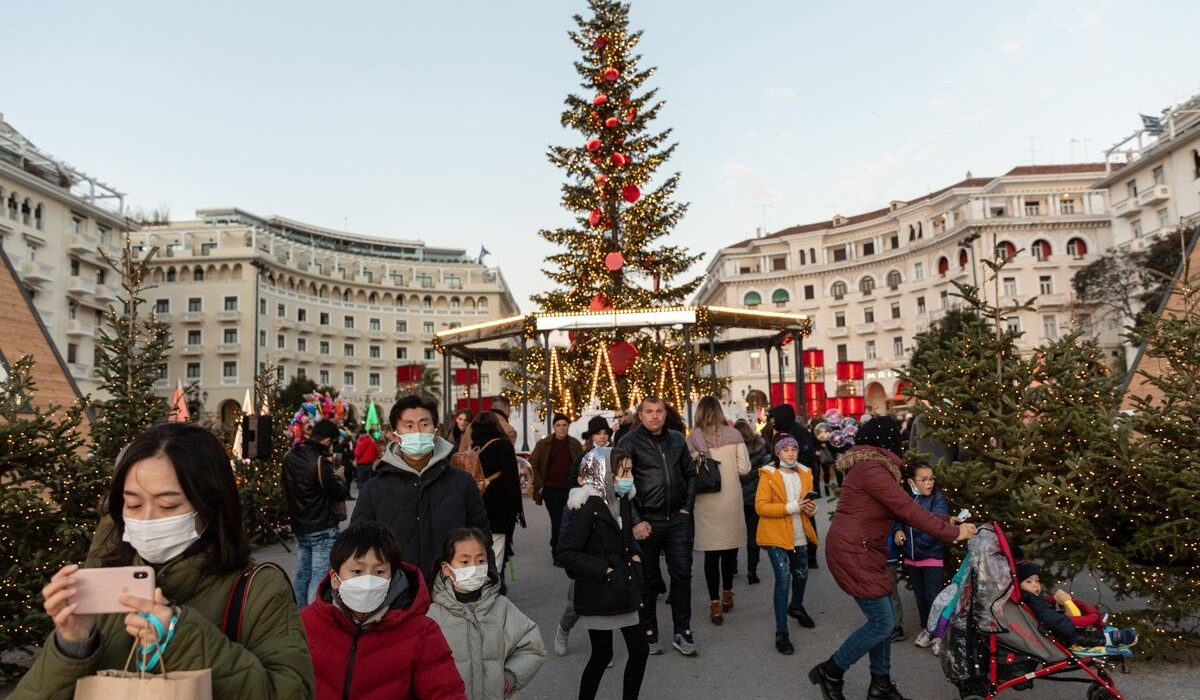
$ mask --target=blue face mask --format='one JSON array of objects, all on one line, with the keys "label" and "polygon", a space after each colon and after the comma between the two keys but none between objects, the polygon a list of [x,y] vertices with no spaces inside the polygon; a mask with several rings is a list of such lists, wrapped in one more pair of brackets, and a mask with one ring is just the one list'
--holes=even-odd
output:
[{"label": "blue face mask", "polygon": [[426,455],[433,451],[435,440],[434,433],[417,432],[415,433],[409,433],[400,435],[400,443],[401,449],[405,454],[418,457]]},{"label": "blue face mask", "polygon": [[780,457],[780,466],[784,468],[790,469],[794,469],[798,466],[797,462],[788,463],[783,461]]},{"label": "blue face mask", "polygon": [[633,477],[620,477],[616,480],[615,487],[615,491],[618,496],[625,496],[633,489],[634,483]]},{"label": "blue face mask", "polygon": [[921,495],[921,492],[919,488],[910,484],[910,489],[913,495],[917,496]]}]

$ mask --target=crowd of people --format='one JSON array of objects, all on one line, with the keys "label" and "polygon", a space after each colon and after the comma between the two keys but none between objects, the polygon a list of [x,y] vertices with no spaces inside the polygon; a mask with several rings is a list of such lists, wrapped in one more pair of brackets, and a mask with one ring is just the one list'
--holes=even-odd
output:
[{"label": "crowd of people", "polygon": [[[516,526],[526,521],[523,469],[503,400],[477,415],[461,410],[440,430],[436,402],[414,394],[394,403],[381,441],[366,433],[344,445],[353,473],[335,468],[339,434],[332,421],[318,422],[284,459],[282,477],[299,554],[292,582],[279,568],[251,562],[232,470],[216,436],[191,423],[154,426],[120,453],[106,504],[112,541],[95,545],[101,566],[151,565],[157,586],[152,598],[123,596],[126,614],[84,615],[74,602],[81,569],[73,565],[56,572],[43,589],[44,607],[56,628],[12,698],[70,698],[76,681],[99,670],[123,667],[134,645],[140,645],[139,668],[210,669],[215,698],[507,698],[529,684],[547,657],[541,629],[506,596],[504,566],[512,555]],[[593,699],[613,658],[613,632],[620,632],[627,651],[621,696],[637,698],[651,655],[662,654],[666,642],[685,657],[700,654],[692,619],[693,553],[702,552],[709,624],[722,625],[735,606],[734,579],[744,547],[748,584],[756,584],[763,552],[773,575],[774,649],[793,655],[789,625],[815,628],[804,594],[820,547],[831,576],[862,612],[865,621],[807,675],[827,700],[843,698],[843,675],[864,656],[869,657],[869,699],[904,699],[891,677],[890,648],[899,637],[898,585],[889,565],[902,558],[922,626],[913,643],[938,653],[938,640],[926,629],[934,599],[945,584],[946,545],[974,537],[975,525],[959,520],[936,485],[935,464],[902,459],[903,424],[887,415],[856,424],[853,443],[832,449],[786,405],[773,408],[762,432],[745,420],[730,422],[713,396],[699,399],[690,431],[666,401],[649,396],[627,421],[592,417],[581,441],[570,436],[567,416],[551,416],[552,432],[537,442],[528,459],[529,496],[548,511],[552,561],[564,570],[565,605],[551,642],[556,655],[567,655],[573,630],[586,630],[591,652],[579,678],[578,697]],[[1086,642],[1098,642],[1086,612],[1059,620],[1053,609],[1071,596],[1042,597],[1034,564],[1018,567],[1025,598],[1047,625]],[[837,497],[836,512],[822,535],[815,516],[822,490]],[[665,638],[656,603],[666,592],[672,619]],[[837,476],[826,469],[832,451]]]}]

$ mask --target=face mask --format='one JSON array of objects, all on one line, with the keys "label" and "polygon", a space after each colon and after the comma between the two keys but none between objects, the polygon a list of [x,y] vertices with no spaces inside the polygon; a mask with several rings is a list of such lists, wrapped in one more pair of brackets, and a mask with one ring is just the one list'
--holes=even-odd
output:
[{"label": "face mask", "polygon": [[145,520],[126,519],[123,540],[131,545],[144,561],[155,564],[167,562],[183,552],[201,536],[196,529],[196,518],[198,514],[194,511],[183,515]]},{"label": "face mask", "polygon": [[473,592],[479,589],[488,579],[488,565],[478,565],[452,569],[455,580],[455,586],[461,590],[467,592]]},{"label": "face mask", "polygon": [[371,575],[364,575],[348,579],[341,580],[337,592],[338,596],[350,610],[360,613],[370,613],[378,609],[384,602],[390,587],[390,581],[382,577]]},{"label": "face mask", "polygon": [[910,482],[910,489],[912,494],[915,495],[921,495],[921,492],[919,488],[914,485]]},{"label": "face mask", "polygon": [[615,487],[615,491],[617,495],[622,496],[627,495],[632,489],[634,485],[634,481],[633,477],[620,477],[616,480]]},{"label": "face mask", "polygon": [[400,437],[401,450],[406,454],[413,456],[425,456],[433,451],[435,441],[433,433],[417,432],[413,433],[402,434]]},{"label": "face mask", "polygon": [[780,461],[780,466],[784,468],[790,469],[794,469],[798,466],[796,462],[787,463],[782,461],[782,458]]}]

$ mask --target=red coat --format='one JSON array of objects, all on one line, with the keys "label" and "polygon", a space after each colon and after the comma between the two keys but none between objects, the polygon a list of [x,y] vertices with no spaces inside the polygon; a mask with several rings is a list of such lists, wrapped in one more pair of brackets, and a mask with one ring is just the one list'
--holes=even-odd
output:
[{"label": "red coat", "polygon": [[377,622],[360,629],[347,612],[331,601],[330,578],[328,572],[319,586],[316,600],[301,610],[315,673],[317,700],[466,700],[464,683],[455,665],[452,653],[437,623],[426,616],[431,598],[417,567],[402,563],[409,585]]},{"label": "red coat", "polygon": [[899,485],[902,461],[889,451],[867,446],[857,446],[839,459],[838,468],[846,472],[835,515],[825,540],[827,564],[835,580],[844,591],[855,598],[873,599],[890,595],[893,589],[893,580],[887,569],[887,541],[894,521],[898,520],[948,543],[957,539],[958,528],[949,522],[949,516],[933,514],[919,506]]},{"label": "red coat", "polygon": [[368,434],[363,434],[360,438],[355,447],[354,453],[356,465],[373,465],[380,457],[380,452],[373,438]]}]

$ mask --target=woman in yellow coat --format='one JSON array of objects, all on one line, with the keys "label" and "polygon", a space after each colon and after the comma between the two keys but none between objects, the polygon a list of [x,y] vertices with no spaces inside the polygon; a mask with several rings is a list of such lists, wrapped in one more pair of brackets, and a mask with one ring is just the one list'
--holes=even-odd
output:
[{"label": "woman in yellow coat", "polygon": [[762,466],[755,504],[759,519],[757,541],[759,546],[765,548],[774,573],[773,603],[776,625],[775,646],[780,653],[789,655],[795,652],[788,633],[787,616],[795,617],[803,628],[811,628],[816,625],[802,604],[808,575],[807,542],[816,542],[816,534],[810,519],[817,509],[814,500],[806,497],[813,489],[813,478],[811,470],[797,462],[799,451],[798,444],[793,437],[785,435],[776,442],[774,448],[779,466]]}]

